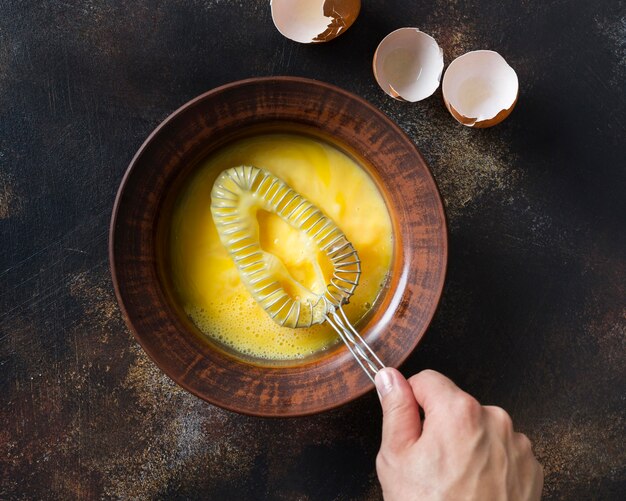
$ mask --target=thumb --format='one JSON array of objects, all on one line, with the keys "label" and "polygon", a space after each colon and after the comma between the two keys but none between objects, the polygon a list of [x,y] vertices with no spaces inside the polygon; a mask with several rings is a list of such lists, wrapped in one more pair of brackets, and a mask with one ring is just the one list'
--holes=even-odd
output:
[{"label": "thumb", "polygon": [[421,434],[421,423],[418,405],[410,385],[400,372],[392,368],[384,368],[376,374],[375,381],[377,390],[379,394],[383,411],[383,420],[381,449],[388,449],[393,452],[398,451],[416,442]]}]

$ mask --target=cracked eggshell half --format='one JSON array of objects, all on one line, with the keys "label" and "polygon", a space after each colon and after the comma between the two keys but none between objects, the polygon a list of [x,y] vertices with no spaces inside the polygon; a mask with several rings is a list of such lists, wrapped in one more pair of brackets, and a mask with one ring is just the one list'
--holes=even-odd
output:
[{"label": "cracked eggshell half", "polygon": [[287,38],[300,43],[319,43],[329,41],[344,33],[355,21],[360,11],[361,0],[271,0],[271,10],[273,22],[280,33]]},{"label": "cracked eggshell half", "polygon": [[517,101],[519,89],[517,74],[499,53],[487,50],[480,50],[467,53],[457,58],[449,65],[444,76],[442,87],[442,92],[445,105],[457,121],[467,126],[477,128],[485,128],[493,126],[504,120],[512,111]]},{"label": "cracked eggshell half", "polygon": [[413,102],[422,100],[432,95],[439,86],[444,65],[443,52],[436,42],[432,37],[416,28],[407,27],[399,29],[392,32],[381,41],[376,50],[373,60],[373,71],[377,82],[384,92],[396,99]]}]

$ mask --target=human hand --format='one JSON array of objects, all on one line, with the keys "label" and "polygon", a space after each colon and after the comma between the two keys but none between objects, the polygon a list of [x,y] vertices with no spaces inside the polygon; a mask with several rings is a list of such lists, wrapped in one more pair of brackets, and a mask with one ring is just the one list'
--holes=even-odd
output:
[{"label": "human hand", "polygon": [[[524,435],[514,432],[511,418],[502,408],[491,406],[481,406],[473,397],[459,389],[452,381],[435,371],[425,370],[407,380],[395,369],[387,368],[376,374],[376,385],[383,409],[382,443],[377,457],[376,466],[385,501],[438,500],[540,500],[543,483],[543,470],[532,453],[530,440]],[[419,406],[423,409],[425,417],[422,424],[419,413]]]}]

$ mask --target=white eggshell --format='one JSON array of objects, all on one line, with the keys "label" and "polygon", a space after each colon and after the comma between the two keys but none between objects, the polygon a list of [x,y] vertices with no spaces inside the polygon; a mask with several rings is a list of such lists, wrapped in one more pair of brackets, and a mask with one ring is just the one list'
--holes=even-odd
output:
[{"label": "white eggshell", "polygon": [[402,28],[392,32],[381,41],[376,50],[373,61],[373,69],[375,77],[380,87],[389,95],[397,99],[413,102],[422,100],[432,95],[439,86],[444,65],[443,52],[434,39],[430,36],[416,28]]},{"label": "white eggshell", "polygon": [[444,76],[442,87],[444,101],[451,114],[461,123],[467,126],[481,128],[493,126],[505,119],[516,104],[519,88],[518,78],[516,73],[499,53],[487,50],[480,50],[467,53],[457,58],[449,65]]},{"label": "white eggshell", "polygon": [[360,12],[360,0],[271,0],[271,10],[273,22],[280,33],[287,38],[300,43],[314,43],[325,42],[335,38],[347,30],[352,24]]}]

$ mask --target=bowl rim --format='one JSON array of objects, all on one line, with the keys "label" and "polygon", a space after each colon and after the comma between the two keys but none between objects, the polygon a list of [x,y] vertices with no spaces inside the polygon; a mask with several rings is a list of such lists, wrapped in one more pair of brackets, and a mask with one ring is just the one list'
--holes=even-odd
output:
[{"label": "bowl rim", "polygon": [[121,203],[126,186],[141,157],[159,133],[181,114],[201,101],[224,91],[248,85],[269,82],[297,83],[317,86],[344,96],[366,108],[395,133],[406,139],[412,154],[418,157],[425,168],[437,196],[437,214],[443,222],[441,236],[442,267],[434,296],[433,306],[426,321],[422,333],[412,339],[410,346],[401,356],[396,366],[400,367],[409,358],[428,331],[441,302],[448,269],[449,239],[449,225],[441,192],[430,167],[413,141],[391,118],[365,99],[351,92],[329,83],[310,78],[284,75],[276,76],[253,77],[229,82],[211,89],[191,99],[172,112],[156,126],[143,142],[131,159],[120,182],[113,205],[108,234],[108,260],[115,296],[126,325],[143,350],[158,369],[177,385],[204,401],[229,411],[254,417],[262,417],[279,419],[284,418],[309,416],[335,409],[354,401],[375,388],[374,384],[370,383],[355,391],[343,400],[326,404],[310,410],[289,410],[279,413],[273,414],[240,407],[214,398],[199,391],[181,378],[176,378],[164,370],[132,322],[122,296],[115,259],[115,235]]}]

